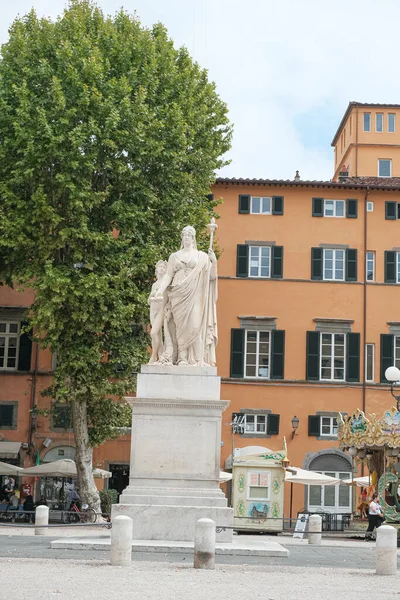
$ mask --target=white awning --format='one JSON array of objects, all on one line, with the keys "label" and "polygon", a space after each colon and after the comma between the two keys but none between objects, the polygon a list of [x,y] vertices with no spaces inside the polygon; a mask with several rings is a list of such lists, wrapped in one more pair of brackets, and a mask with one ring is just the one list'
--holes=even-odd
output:
[{"label": "white awning", "polygon": [[292,483],[300,483],[306,485],[338,485],[342,482],[339,478],[335,478],[322,474],[316,472],[310,471],[296,467],[290,467],[285,474],[285,481]]},{"label": "white awning", "polygon": [[22,442],[11,442],[1,441],[0,444],[0,458],[18,458],[18,457]]}]

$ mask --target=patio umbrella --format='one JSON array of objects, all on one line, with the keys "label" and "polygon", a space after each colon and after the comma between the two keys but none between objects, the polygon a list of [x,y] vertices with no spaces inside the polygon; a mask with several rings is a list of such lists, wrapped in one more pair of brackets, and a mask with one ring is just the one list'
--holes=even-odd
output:
[{"label": "patio umbrella", "polygon": [[6,463],[2,462],[0,462],[0,476],[20,476],[23,469],[20,467]]},{"label": "patio umbrella", "polygon": [[285,474],[285,481],[292,483],[300,483],[306,485],[339,485],[342,481],[341,479],[332,477],[326,475],[311,471],[295,467],[290,467],[290,472],[287,470]]},{"label": "patio umbrella", "polygon": [[[70,477],[72,478],[77,477],[76,462],[70,459],[62,459],[57,461],[46,463],[21,470],[20,474],[26,476],[59,477]],[[111,472],[100,469],[94,469],[93,472],[94,476],[104,478],[111,477]]]}]

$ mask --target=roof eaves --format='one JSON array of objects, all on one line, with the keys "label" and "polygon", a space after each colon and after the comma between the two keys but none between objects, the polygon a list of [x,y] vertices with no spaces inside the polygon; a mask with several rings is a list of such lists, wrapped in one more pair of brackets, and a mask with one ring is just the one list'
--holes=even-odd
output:
[{"label": "roof eaves", "polygon": [[303,180],[299,181],[291,180],[264,179],[236,178],[226,178],[218,177],[215,182],[216,185],[247,185],[277,187],[295,187],[304,188],[309,187],[314,188],[349,189],[371,190],[380,191],[400,191],[400,185],[396,186],[379,185],[366,183],[339,182],[310,180]]}]

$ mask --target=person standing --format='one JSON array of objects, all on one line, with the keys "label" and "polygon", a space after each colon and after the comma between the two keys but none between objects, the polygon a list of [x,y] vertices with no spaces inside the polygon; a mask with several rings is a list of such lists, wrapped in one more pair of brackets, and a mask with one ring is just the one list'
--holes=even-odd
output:
[{"label": "person standing", "polygon": [[378,500],[378,493],[374,492],[369,506],[368,517],[368,528],[365,536],[365,540],[368,541],[373,539],[372,534],[375,528],[378,528],[382,523],[384,519],[382,508]]}]

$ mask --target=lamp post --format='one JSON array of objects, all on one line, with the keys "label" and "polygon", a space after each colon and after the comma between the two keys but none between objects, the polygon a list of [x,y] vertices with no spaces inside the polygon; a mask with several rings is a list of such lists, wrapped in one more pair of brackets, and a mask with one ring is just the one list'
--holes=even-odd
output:
[{"label": "lamp post", "polygon": [[400,371],[397,367],[393,366],[386,368],[385,375],[386,379],[390,382],[391,388],[391,393],[394,398],[395,398],[396,402],[397,410],[400,411],[400,396],[396,396],[394,392],[394,387],[396,383],[400,383]]}]

